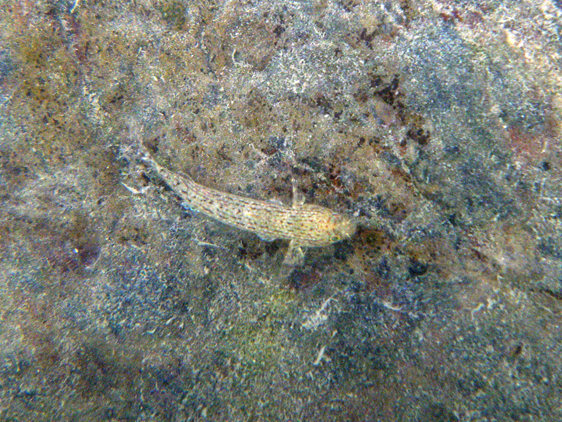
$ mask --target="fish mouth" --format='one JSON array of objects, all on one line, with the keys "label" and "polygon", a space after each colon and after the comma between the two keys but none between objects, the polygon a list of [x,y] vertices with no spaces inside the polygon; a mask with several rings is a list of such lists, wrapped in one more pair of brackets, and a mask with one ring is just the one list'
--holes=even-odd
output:
[{"label": "fish mouth", "polygon": [[336,241],[341,241],[350,238],[355,234],[357,230],[357,226],[355,222],[347,218],[342,216],[340,223],[336,227],[334,231],[337,239]]},{"label": "fish mouth", "polygon": [[355,222],[354,222],[350,220],[344,225],[342,232],[342,233],[345,237],[346,238],[350,238],[355,234],[357,230],[357,226]]}]

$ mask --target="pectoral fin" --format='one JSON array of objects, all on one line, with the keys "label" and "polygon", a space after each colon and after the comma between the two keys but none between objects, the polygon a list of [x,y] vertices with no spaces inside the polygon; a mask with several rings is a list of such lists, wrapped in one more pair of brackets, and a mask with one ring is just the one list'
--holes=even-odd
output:
[{"label": "pectoral fin", "polygon": [[305,202],[305,198],[303,194],[303,193],[298,190],[298,186],[296,181],[293,177],[292,180],[292,193],[293,191],[292,206],[294,208],[300,208]]},{"label": "pectoral fin", "polygon": [[294,241],[290,241],[289,246],[284,259],[283,265],[291,267],[301,266],[304,262],[304,253],[301,246],[295,244]]}]

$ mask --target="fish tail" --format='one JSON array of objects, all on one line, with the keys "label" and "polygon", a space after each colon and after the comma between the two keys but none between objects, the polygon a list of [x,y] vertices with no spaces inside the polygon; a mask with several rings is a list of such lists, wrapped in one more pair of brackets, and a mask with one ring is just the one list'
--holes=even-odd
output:
[{"label": "fish tail", "polygon": [[145,162],[151,165],[155,164],[156,163],[149,151],[147,147],[140,141],[138,142],[141,156],[140,159]]},{"label": "fish tail", "polygon": [[[140,151],[141,155],[140,160],[146,163],[150,167],[156,171],[167,183],[173,179],[177,177],[173,172],[166,168],[160,165],[153,157],[146,146],[141,142],[139,142]],[[188,174],[178,172],[185,181],[192,183],[196,183],[191,176],[187,175]]]}]

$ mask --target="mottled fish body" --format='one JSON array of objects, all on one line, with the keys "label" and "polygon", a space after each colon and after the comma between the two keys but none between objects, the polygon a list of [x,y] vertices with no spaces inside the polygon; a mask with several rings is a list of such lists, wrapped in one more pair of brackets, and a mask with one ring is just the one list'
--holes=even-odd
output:
[{"label": "mottled fish body", "polygon": [[300,203],[297,199],[298,194],[294,188],[293,206],[289,207],[284,205],[235,195],[206,187],[195,182],[191,177],[173,172],[161,166],[148,156],[144,160],[149,162],[157,171],[166,183],[180,196],[183,205],[194,211],[200,212],[225,224],[253,232],[266,241],[281,239],[290,241],[289,250],[285,259],[285,265],[295,265],[302,261],[303,253],[301,247],[319,247],[328,245],[352,237],[356,230],[356,224],[348,217],[321,206]]}]

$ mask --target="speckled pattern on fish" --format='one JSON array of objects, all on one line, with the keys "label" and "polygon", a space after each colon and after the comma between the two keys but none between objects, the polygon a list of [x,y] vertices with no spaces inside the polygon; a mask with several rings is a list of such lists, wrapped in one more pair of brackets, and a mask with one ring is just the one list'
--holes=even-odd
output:
[{"label": "speckled pattern on fish", "polygon": [[352,237],[356,230],[356,224],[346,216],[317,205],[304,204],[299,195],[295,186],[293,186],[293,206],[289,207],[284,205],[235,195],[208,188],[195,182],[191,177],[172,172],[161,166],[150,157],[145,156],[144,160],[154,167],[167,184],[181,197],[183,205],[190,209],[204,214],[226,224],[255,233],[263,240],[270,241],[277,239],[282,239],[290,241],[289,248],[284,261],[285,265],[297,265],[301,263],[304,255],[301,247],[319,247],[328,245]]}]

